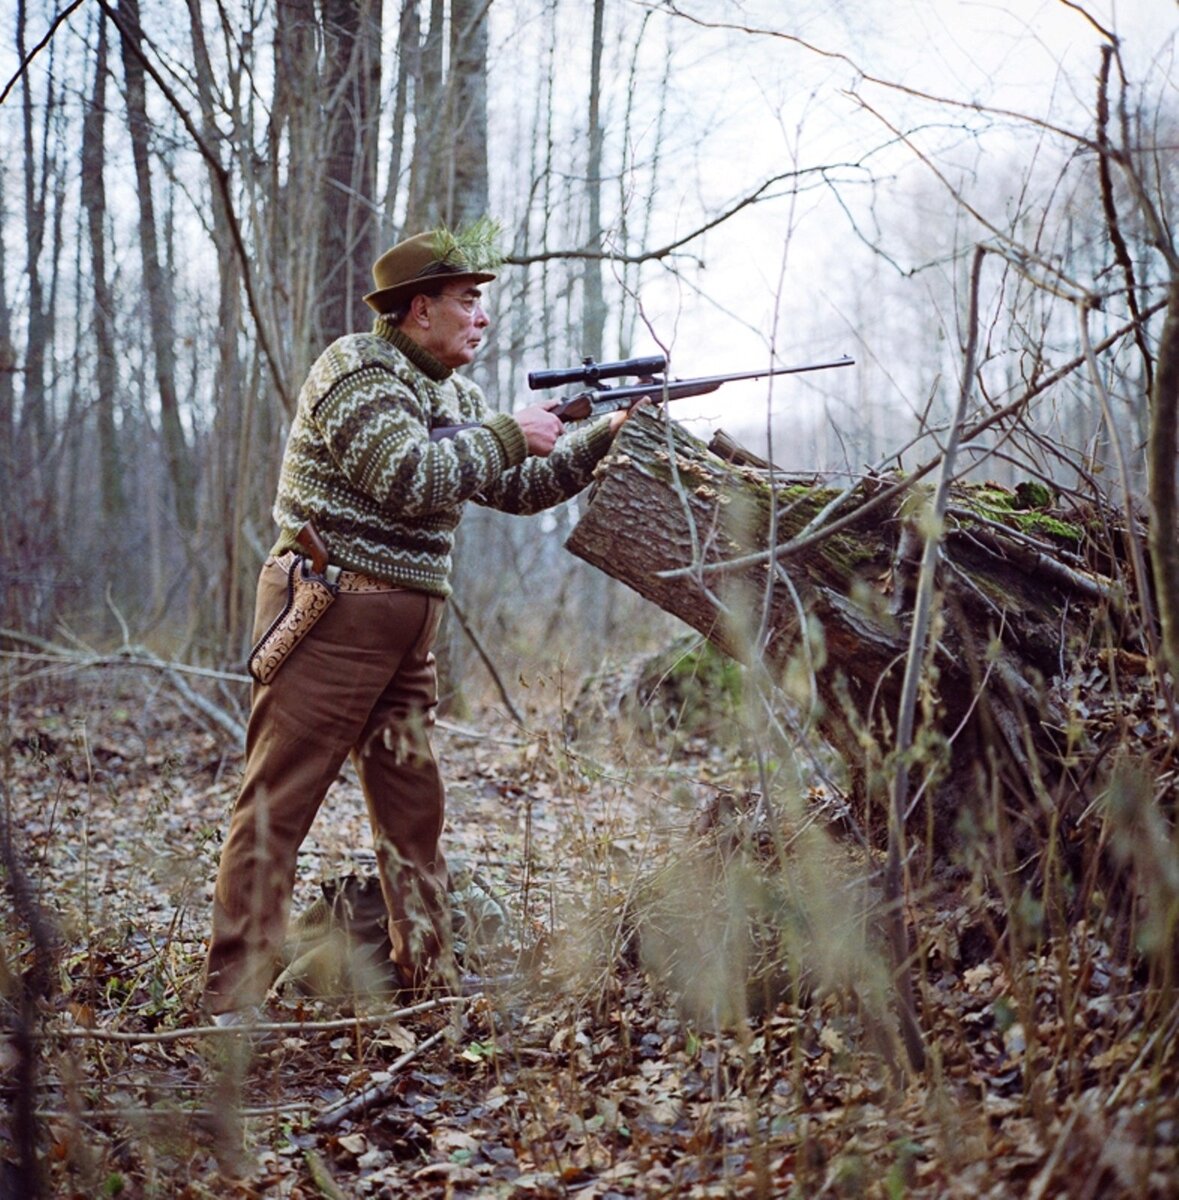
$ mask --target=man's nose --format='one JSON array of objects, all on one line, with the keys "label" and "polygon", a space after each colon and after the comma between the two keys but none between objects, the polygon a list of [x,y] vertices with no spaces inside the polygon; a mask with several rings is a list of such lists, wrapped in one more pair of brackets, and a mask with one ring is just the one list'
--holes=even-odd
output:
[{"label": "man's nose", "polygon": [[480,328],[487,328],[490,324],[490,319],[481,304],[476,307],[475,318],[475,324]]}]

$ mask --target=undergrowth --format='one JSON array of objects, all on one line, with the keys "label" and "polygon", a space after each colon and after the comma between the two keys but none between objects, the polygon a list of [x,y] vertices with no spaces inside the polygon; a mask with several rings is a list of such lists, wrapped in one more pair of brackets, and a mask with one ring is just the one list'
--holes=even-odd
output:
[{"label": "undergrowth", "polygon": [[[217,1038],[192,1036],[217,843],[235,787],[236,761],[218,739],[163,703],[143,722],[131,680],[44,690],[13,709],[5,780],[8,826],[32,902],[2,917],[8,1172],[14,1179],[21,1149],[18,1084],[24,1017],[33,1046],[30,1115],[44,1194],[158,1196],[285,1195],[674,1196],[1167,1196],[1177,1194],[1175,924],[1179,895],[1166,746],[1112,760],[1107,785],[1063,849],[1031,864],[1014,859],[1002,803],[966,822],[953,862],[914,857],[905,902],[926,1071],[913,1072],[898,1034],[894,979],[882,927],[881,863],[830,773],[768,738],[749,695],[721,672],[726,729],[683,674],[683,650],[637,703],[649,720],[623,705],[574,731],[552,688],[535,687],[525,729],[487,719],[437,735],[452,794],[448,846],[480,870],[513,918],[504,952],[518,973],[516,983],[456,1008],[367,1021],[392,1001],[297,999],[270,1012],[297,1025],[251,1057],[233,1056]],[[372,867],[359,792],[347,778],[337,785],[300,860],[297,899],[306,903],[325,877]],[[443,1037],[392,1077],[383,1100],[328,1129],[316,1123],[437,1032]],[[36,910],[52,935],[39,947],[26,917]]]}]

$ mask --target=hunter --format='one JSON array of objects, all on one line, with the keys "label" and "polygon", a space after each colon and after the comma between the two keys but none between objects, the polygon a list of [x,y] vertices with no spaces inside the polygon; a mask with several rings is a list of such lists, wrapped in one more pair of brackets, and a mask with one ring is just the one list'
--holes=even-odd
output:
[{"label": "hunter", "polygon": [[[416,991],[440,983],[455,986],[457,971],[450,948],[446,863],[441,845],[445,790],[428,735],[437,698],[433,645],[447,596],[455,529],[468,501],[516,514],[531,514],[561,503],[584,489],[626,415],[621,411],[569,432],[545,405],[531,405],[511,414],[491,410],[479,387],[456,372],[472,362],[490,326],[481,289],[495,278],[494,230],[482,221],[463,235],[440,229],[410,237],[385,252],[373,266],[375,289],[363,298],[377,314],[371,332],[343,336],[321,353],[302,388],[284,453],[273,513],[280,533],[259,574],[254,626],[258,644],[283,642],[253,688],[243,778],[224,844],[215,885],[203,1004],[218,1025],[255,1021],[274,974],[289,914],[298,850],[345,759],[351,757],[365,798],[389,922],[391,968],[398,986]],[[321,612],[290,601],[311,570],[300,537],[312,528],[328,554]]]}]

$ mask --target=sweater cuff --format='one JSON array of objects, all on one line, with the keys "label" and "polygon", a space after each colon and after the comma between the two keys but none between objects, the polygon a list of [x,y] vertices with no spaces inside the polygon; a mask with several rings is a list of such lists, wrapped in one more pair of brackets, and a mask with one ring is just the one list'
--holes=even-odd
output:
[{"label": "sweater cuff", "polygon": [[615,436],[610,427],[610,416],[602,418],[585,430],[585,447],[591,458],[595,463],[605,456],[612,444]]},{"label": "sweater cuff", "polygon": [[496,413],[491,415],[483,422],[495,435],[501,443],[508,460],[508,466],[515,466],[524,461],[527,456],[527,443],[524,433],[515,419],[508,414]]}]

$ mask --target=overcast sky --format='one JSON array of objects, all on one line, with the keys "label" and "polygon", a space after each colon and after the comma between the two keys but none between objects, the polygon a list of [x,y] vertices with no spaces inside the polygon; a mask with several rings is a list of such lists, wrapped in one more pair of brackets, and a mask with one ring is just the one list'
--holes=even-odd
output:
[{"label": "overcast sky", "polygon": [[[625,68],[641,26],[639,91],[628,150],[636,162],[660,153],[660,176],[651,190],[651,244],[663,244],[694,229],[781,171],[866,162],[837,168],[838,192],[827,184],[749,208],[690,247],[704,262],[694,288],[682,288],[653,270],[641,295],[652,324],[652,336],[627,348],[632,354],[651,351],[656,338],[670,344],[679,376],[763,366],[772,346],[786,363],[853,354],[860,360],[854,384],[843,371],[782,385],[784,403],[832,389],[854,398],[869,383],[875,395],[890,388],[905,403],[920,403],[925,381],[903,378],[904,337],[926,340],[939,321],[953,331],[954,312],[939,311],[927,277],[903,278],[928,252],[926,241],[951,231],[967,245],[979,231],[953,227],[945,220],[955,207],[911,150],[890,137],[888,124],[911,131],[971,180],[978,200],[1000,212],[1036,147],[1008,121],[988,121],[874,82],[865,75],[951,99],[1005,107],[1089,132],[1101,26],[1118,31],[1131,81],[1150,79],[1154,95],[1178,96],[1172,64],[1179,10],[1176,0],[1089,0],[1083,5],[1041,0],[674,0],[691,21],[647,0],[607,0],[607,40],[614,53],[607,118],[616,139],[632,86]],[[519,85],[528,39],[544,37],[543,0],[493,0],[492,18],[493,173],[510,198],[529,189],[512,160],[537,98]],[[588,88],[589,5],[565,1],[557,95],[580,122],[572,173],[584,162],[584,109]],[[897,265],[886,270],[858,238],[842,205],[887,243]],[[4,80],[14,68],[15,0],[0,0],[0,19],[9,35],[0,45]],[[182,0],[144,0],[145,21],[165,43],[169,35],[161,14],[184,11]],[[765,391],[752,385],[694,406],[709,418]],[[57,3],[29,4],[28,44],[38,41]],[[19,93],[6,104],[5,145],[19,154]],[[18,190],[11,188],[5,229],[15,256],[19,243]],[[131,210],[127,169],[111,182],[113,202]],[[85,5],[69,21],[78,34],[90,28],[92,9]],[[659,127],[654,113],[666,103],[675,120]],[[772,29],[810,44],[766,35]]]},{"label": "overcast sky", "polygon": [[[680,0],[677,7],[704,22],[779,31],[810,43],[811,50],[789,40],[685,24],[677,35],[707,73],[708,88],[695,87],[694,112],[685,122],[707,133],[698,140],[699,185],[705,204],[718,206],[783,168],[854,161],[875,146],[858,188],[854,169],[845,171],[841,195],[862,217],[871,201],[874,225],[906,269],[918,263],[905,255],[923,230],[910,198],[916,188],[933,207],[931,227],[955,207],[911,149],[899,143],[887,149],[888,123],[906,131],[920,127],[919,141],[970,175],[975,196],[1002,215],[1006,188],[1015,191],[1035,150],[1028,125],[979,118],[874,82],[868,76],[949,99],[1006,108],[1089,134],[1102,35],[1078,8],[1056,0],[844,0],[726,3]],[[853,233],[830,188],[755,208],[709,235],[702,244],[704,296],[653,286],[644,293],[657,334],[672,341],[677,375],[762,365],[772,340],[787,363],[851,352],[875,378],[873,389],[896,386],[910,404],[920,403],[919,387],[887,378],[886,360],[905,355],[887,321],[872,322],[871,297],[855,296],[856,281],[880,265]],[[1156,103],[1160,79],[1170,74],[1179,7],[1174,0],[1096,0],[1083,6],[1095,23],[1118,32],[1131,81],[1152,77]],[[747,397],[756,422],[765,388],[747,385],[680,407],[679,412],[732,423],[732,410]],[[889,284],[913,292],[911,337],[928,339],[932,325],[953,322],[955,314],[921,309],[924,280],[903,281],[895,271]],[[841,372],[782,385],[779,402],[790,404],[828,388],[853,397],[859,389]],[[671,181],[661,202],[662,217],[679,231],[696,220],[689,205],[677,206]],[[981,232],[962,230],[967,243]]]}]

